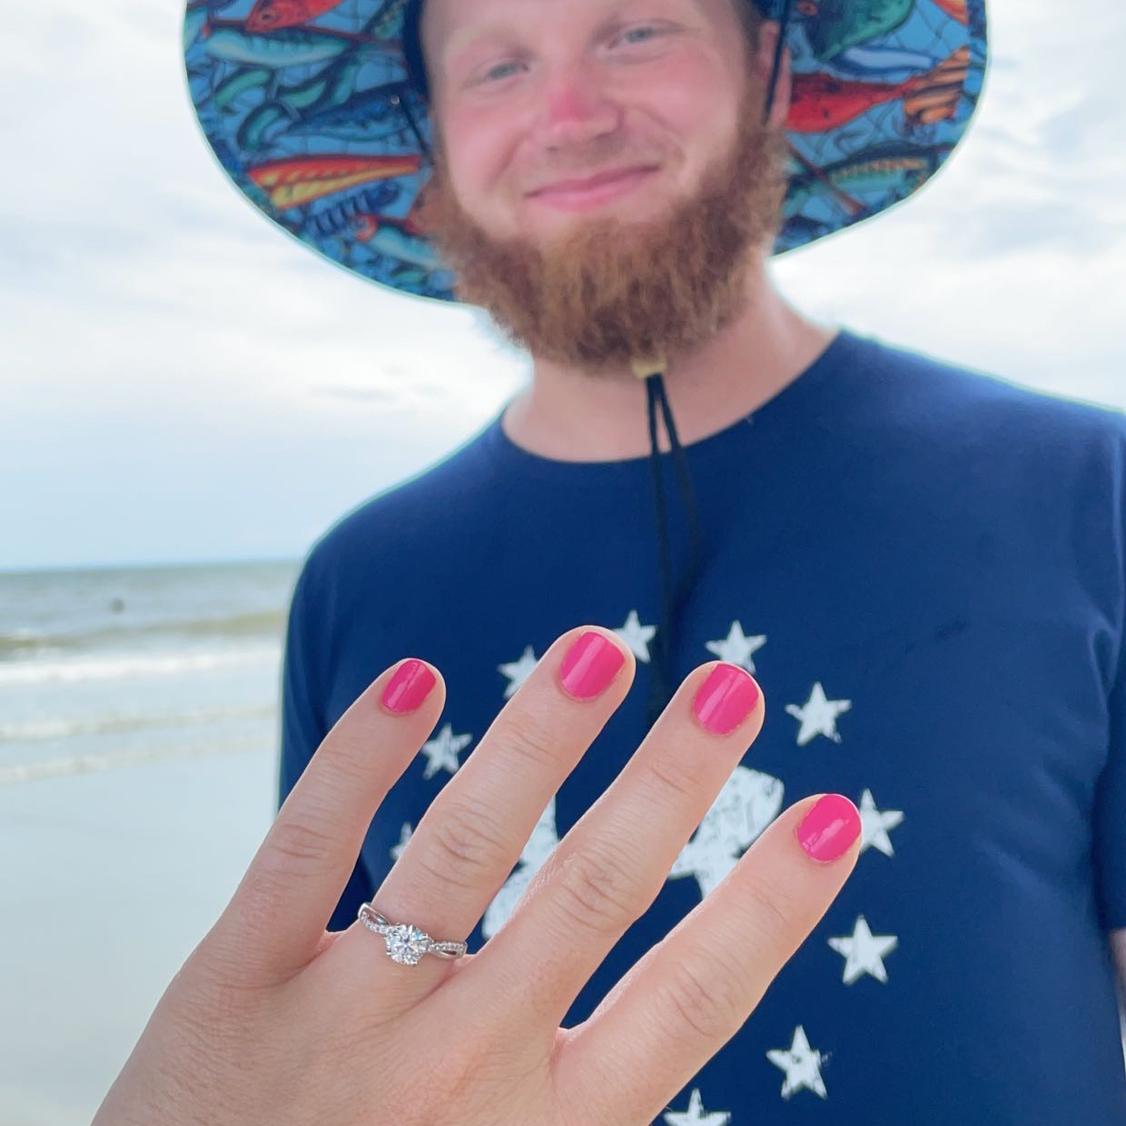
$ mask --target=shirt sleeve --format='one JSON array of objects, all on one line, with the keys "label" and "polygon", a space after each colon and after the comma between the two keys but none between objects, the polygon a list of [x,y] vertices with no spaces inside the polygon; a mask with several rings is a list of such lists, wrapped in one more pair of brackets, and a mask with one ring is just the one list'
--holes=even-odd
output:
[{"label": "shirt sleeve", "polygon": [[1120,660],[1119,673],[1111,699],[1110,726],[1111,737],[1108,760],[1100,777],[1095,806],[1095,850],[1098,900],[1102,926],[1108,930],[1126,928],[1126,670]]},{"label": "shirt sleeve", "polygon": [[1115,485],[1116,512],[1119,519],[1114,542],[1117,551],[1118,569],[1119,650],[1116,674],[1109,700],[1109,749],[1107,762],[1100,777],[1095,802],[1094,839],[1097,896],[1101,924],[1107,931],[1126,927],[1126,425],[1122,425]]},{"label": "shirt sleeve", "polygon": [[[318,587],[315,575],[317,559],[311,554],[304,562],[295,585],[288,613],[280,685],[280,747],[276,805],[279,809],[303,772],[327,732],[325,705],[327,685],[324,663],[327,648],[321,627],[331,619],[323,587]],[[353,871],[327,924],[330,931],[346,929],[355,919],[360,904],[371,899],[375,889],[359,856]]]}]

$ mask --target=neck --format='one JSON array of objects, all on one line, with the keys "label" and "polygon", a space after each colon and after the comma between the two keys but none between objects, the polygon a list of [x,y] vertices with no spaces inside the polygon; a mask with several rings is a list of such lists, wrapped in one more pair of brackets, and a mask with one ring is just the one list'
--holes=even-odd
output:
[{"label": "neck", "polygon": [[[669,357],[665,381],[680,444],[688,445],[718,432],[771,399],[805,371],[835,337],[838,329],[820,325],[801,315],[776,292],[760,259],[758,269],[748,270],[748,300],[742,314],[693,353]],[[592,374],[535,357],[532,384],[513,399],[501,419],[504,432],[513,442],[532,453],[563,461],[621,460],[649,455],[650,447],[644,382],[628,368]],[[670,448],[662,421],[658,422],[660,449]]]}]

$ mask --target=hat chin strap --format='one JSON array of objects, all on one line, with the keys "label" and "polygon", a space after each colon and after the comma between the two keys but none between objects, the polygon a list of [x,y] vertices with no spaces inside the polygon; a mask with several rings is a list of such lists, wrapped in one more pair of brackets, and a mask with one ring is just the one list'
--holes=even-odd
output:
[{"label": "hat chin strap", "polygon": [[[632,358],[631,365],[634,375],[645,381],[647,393],[648,423],[651,444],[650,461],[656,510],[663,613],[656,634],[656,659],[653,669],[646,727],[651,727],[667,705],[674,689],[671,661],[674,648],[672,634],[685,596],[692,588],[701,560],[701,536],[698,511],[686,457],[680,444],[667,395],[664,377],[668,360],[661,352],[654,356]],[[667,518],[656,415],[657,405],[660,404],[677,470],[682,494],[690,520],[692,536],[692,555],[680,590],[674,602]]]},{"label": "hat chin strap", "polygon": [[[651,443],[650,460],[656,509],[663,610],[663,621],[659,622],[656,634],[656,658],[652,673],[647,726],[652,727],[673,695],[672,636],[683,601],[692,588],[702,560],[702,538],[698,511],[686,457],[678,439],[664,380],[668,360],[662,351],[655,355],[634,357],[631,361],[632,372],[646,383],[647,392],[648,422]],[[690,561],[674,604],[666,508],[657,431],[656,410],[660,404],[689,519],[692,539]],[[793,0],[780,0],[779,29],[763,113],[763,124],[768,123],[773,106]]]}]

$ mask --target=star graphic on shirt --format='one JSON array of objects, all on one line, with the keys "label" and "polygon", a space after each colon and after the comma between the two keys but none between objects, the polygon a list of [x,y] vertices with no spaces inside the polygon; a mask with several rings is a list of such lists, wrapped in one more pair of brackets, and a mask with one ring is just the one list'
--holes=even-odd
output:
[{"label": "star graphic on shirt", "polygon": [[701,1096],[698,1088],[693,1088],[690,1096],[688,1110],[682,1112],[668,1111],[664,1113],[663,1117],[667,1126],[728,1126],[731,1119],[730,1112],[719,1111],[707,1113],[703,1109]]},{"label": "star graphic on shirt", "polygon": [[787,1073],[780,1095],[786,1100],[804,1087],[814,1092],[823,1098],[827,1098],[827,1092],[820,1073],[822,1053],[811,1048],[803,1028],[800,1024],[795,1031],[790,1049],[771,1050],[766,1053],[769,1061]]},{"label": "star graphic on shirt", "polygon": [[437,736],[424,744],[421,750],[428,760],[424,772],[424,778],[431,778],[439,769],[446,769],[451,774],[455,774],[459,767],[458,754],[472,739],[471,734],[453,735],[451,723],[446,723]]},{"label": "star graphic on shirt", "polygon": [[649,663],[650,657],[648,646],[656,631],[656,626],[641,626],[637,610],[631,610],[624,625],[614,631],[630,648],[638,660]]},{"label": "star graphic on shirt", "polygon": [[886,984],[888,977],[882,958],[896,948],[898,940],[896,935],[873,935],[863,914],[857,918],[853,933],[850,937],[830,937],[827,944],[846,958],[842,982],[849,986],[866,972]]},{"label": "star graphic on shirt", "polygon": [[902,811],[896,810],[881,811],[877,808],[871,790],[866,788],[861,795],[859,810],[862,819],[861,854],[869,847],[874,847],[889,857],[895,854],[887,831],[896,827],[902,822],[904,815]]},{"label": "star graphic on shirt", "polygon": [[705,642],[706,649],[722,660],[740,666],[753,675],[756,671],[753,654],[767,642],[766,635],[745,636],[740,621],[733,621],[725,639]]},{"label": "star graphic on shirt", "polygon": [[527,645],[518,661],[501,664],[497,669],[510,680],[506,688],[504,694],[505,698],[511,697],[520,687],[538,663],[532,645]]},{"label": "star graphic on shirt", "polygon": [[400,839],[397,845],[393,846],[390,850],[390,855],[396,862],[400,857],[404,849],[412,834],[412,828],[409,822],[402,823]]},{"label": "star graphic on shirt", "polygon": [[742,854],[777,816],[783,803],[784,785],[780,779],[741,765],[736,766],[700,823],[692,838],[685,844],[670,868],[668,878],[693,877],[698,881],[701,897],[707,896],[735,866]]},{"label": "star graphic on shirt", "polygon": [[785,705],[785,711],[802,722],[796,740],[798,745],[804,745],[820,733],[836,742],[841,742],[841,737],[836,728],[837,716],[851,708],[851,701],[845,699],[831,700],[826,697],[821,682],[816,681],[807,702],[801,707],[791,704]]}]

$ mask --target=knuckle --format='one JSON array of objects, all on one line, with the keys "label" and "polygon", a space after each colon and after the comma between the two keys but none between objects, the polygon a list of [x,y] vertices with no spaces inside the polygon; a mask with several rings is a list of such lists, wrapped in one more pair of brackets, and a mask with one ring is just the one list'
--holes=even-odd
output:
[{"label": "knuckle", "polygon": [[650,784],[669,798],[674,804],[683,805],[687,799],[693,799],[701,788],[703,771],[700,756],[682,747],[676,747],[673,753],[656,756],[648,763],[646,772],[651,780]]},{"label": "knuckle", "polygon": [[571,925],[584,927],[600,935],[616,934],[641,916],[656,894],[648,895],[640,885],[633,866],[627,861],[628,850],[612,848],[603,851],[581,850],[560,859],[553,879],[554,887],[553,896],[557,898]]},{"label": "knuckle", "polygon": [[346,730],[337,734],[329,748],[332,752],[320,765],[318,776],[319,787],[324,791],[327,803],[336,806],[359,789],[369,788],[373,780],[373,757],[370,751],[370,744],[364,737],[368,732]]},{"label": "knuckle", "polygon": [[780,886],[757,873],[747,872],[740,876],[737,899],[744,916],[749,919],[749,928],[759,941],[766,944],[770,950],[787,949],[798,944],[795,935],[802,914],[796,909],[792,895],[783,891]]},{"label": "knuckle", "polygon": [[499,869],[505,865],[509,849],[503,834],[491,812],[471,802],[451,801],[447,808],[434,811],[438,814],[432,829],[419,840],[424,845],[417,860],[429,877],[440,884],[461,888],[478,886],[482,880],[491,880]]},{"label": "knuckle", "polygon": [[725,964],[727,960],[709,951],[673,961],[666,975],[662,975],[657,987],[658,1003],[674,1014],[669,1026],[674,1034],[686,1032],[691,1039],[710,1044],[728,1039],[746,1017],[740,1001],[738,968]]},{"label": "knuckle", "polygon": [[319,818],[290,818],[282,818],[276,822],[272,833],[271,848],[264,853],[262,866],[263,874],[268,877],[284,879],[297,875],[315,874],[323,869],[325,858],[332,855],[335,850],[334,837],[328,826],[331,822],[327,820],[322,823]]},{"label": "knuckle", "polygon": [[503,741],[508,752],[518,759],[527,761],[536,770],[555,765],[559,757],[559,740],[557,735],[545,721],[545,715],[541,713],[532,714],[517,708],[505,721]]}]

